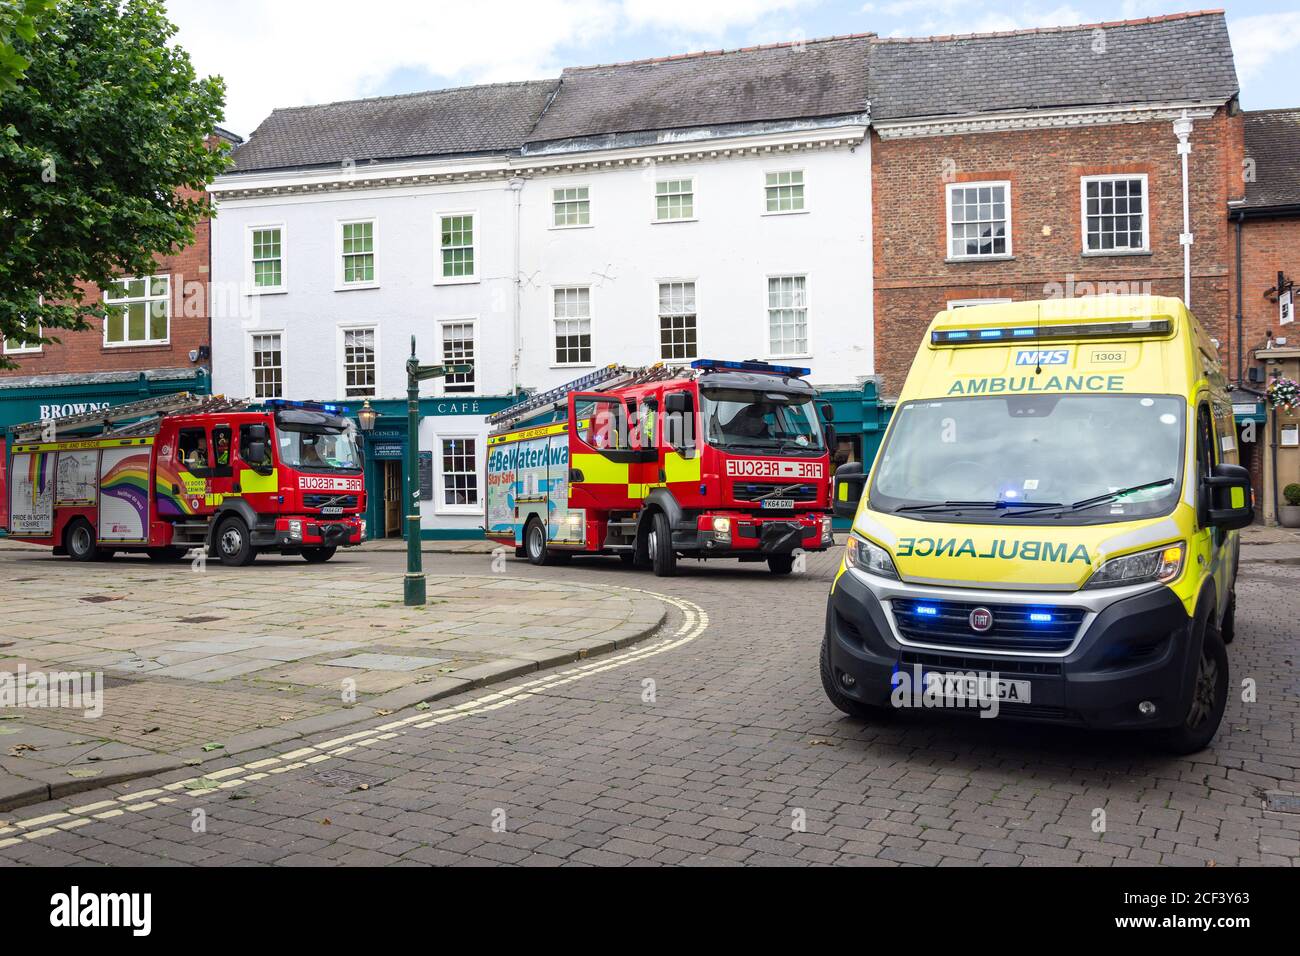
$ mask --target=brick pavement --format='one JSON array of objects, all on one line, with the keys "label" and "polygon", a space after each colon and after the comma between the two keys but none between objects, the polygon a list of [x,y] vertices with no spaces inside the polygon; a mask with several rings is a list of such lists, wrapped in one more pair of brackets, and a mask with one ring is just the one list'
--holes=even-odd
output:
[{"label": "brick pavement", "polygon": [[[317,737],[321,749],[296,753],[286,744],[211,765],[228,788],[193,792],[178,772],[8,814],[15,823],[0,833],[0,860],[36,864],[75,863],[573,865],[1293,865],[1300,861],[1300,815],[1263,809],[1267,791],[1300,792],[1295,659],[1300,599],[1294,566],[1260,562],[1242,567],[1238,639],[1229,650],[1234,682],[1251,677],[1259,690],[1254,704],[1232,697],[1223,729],[1209,751],[1186,759],[1151,753],[1137,737],[909,712],[869,725],[841,716],[823,698],[816,673],[820,620],[833,558],[811,558],[807,574],[779,580],[760,570],[719,563],[666,580],[623,571],[613,562],[584,562],[565,568],[512,567],[510,573],[535,579],[634,584],[699,606],[709,614],[708,626],[690,642],[621,651],[568,678],[545,671],[528,692],[480,691],[441,701],[422,727],[408,722],[351,743]],[[190,832],[193,808],[206,810],[206,833]],[[466,559],[449,557],[430,563],[441,573]],[[668,634],[686,624],[684,611],[675,608]],[[1105,833],[1092,830],[1098,808],[1106,813]]]}]

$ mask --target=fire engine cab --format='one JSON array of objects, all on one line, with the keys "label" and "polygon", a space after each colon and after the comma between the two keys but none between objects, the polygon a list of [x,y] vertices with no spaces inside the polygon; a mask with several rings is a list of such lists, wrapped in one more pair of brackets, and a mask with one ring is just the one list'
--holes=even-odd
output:
[{"label": "fire engine cab", "polygon": [[82,561],[107,558],[118,552],[143,552],[157,560],[178,560],[196,548],[228,565],[248,565],[263,550],[301,556],[311,564],[329,560],[339,548],[361,544],[364,533],[365,492],[361,464],[345,409],[333,405],[275,400],[250,408],[246,402],[183,393],[84,414],[15,426],[10,430],[11,450],[5,493],[9,503],[9,533],[15,539],[53,546],[54,552]]},{"label": "fire engine cab", "polygon": [[487,445],[487,537],[507,545],[534,564],[553,563],[577,554],[617,554],[625,564],[651,568],[659,577],[675,574],[678,558],[727,558],[766,563],[774,574],[790,573],[797,551],[821,551],[832,545],[828,448],[834,443],[829,404],[818,414],[815,389],[804,379],[809,370],[763,363],[699,360],[686,367],[656,365],[640,369],[611,366],[488,416],[494,428]]}]

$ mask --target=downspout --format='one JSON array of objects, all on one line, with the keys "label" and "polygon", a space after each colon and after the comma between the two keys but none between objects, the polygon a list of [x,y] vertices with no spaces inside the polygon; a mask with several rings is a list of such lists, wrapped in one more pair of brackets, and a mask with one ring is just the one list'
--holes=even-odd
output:
[{"label": "downspout", "polygon": [[1181,158],[1183,217],[1183,231],[1180,237],[1180,242],[1183,247],[1184,269],[1184,304],[1186,308],[1191,309],[1191,248],[1193,240],[1190,223],[1189,168],[1189,157],[1191,150],[1190,137],[1193,127],[1192,120],[1185,109],[1180,118],[1174,121],[1173,129],[1178,139],[1177,150]]},{"label": "downspout", "polygon": [[1236,338],[1236,381],[1239,388],[1244,380],[1243,298],[1242,253],[1243,237],[1242,233],[1243,225],[1242,218],[1239,214],[1234,217],[1235,221],[1236,295],[1237,302],[1235,316]]},{"label": "downspout", "polygon": [[513,275],[512,290],[512,354],[510,388],[509,394],[513,397],[518,394],[521,353],[521,197],[525,182],[521,177],[514,177],[509,182],[509,187],[514,195]]}]

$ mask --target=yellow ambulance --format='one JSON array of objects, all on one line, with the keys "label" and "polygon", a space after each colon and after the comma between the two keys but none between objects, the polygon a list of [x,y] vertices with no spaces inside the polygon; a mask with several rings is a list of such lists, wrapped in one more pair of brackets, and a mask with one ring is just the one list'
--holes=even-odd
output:
[{"label": "yellow ambulance", "polygon": [[1249,475],[1237,462],[1233,414],[1214,341],[1178,299],[1152,296],[1106,296],[969,307],[938,313],[918,351],[870,473],[857,462],[841,466],[835,477],[834,508],[854,523],[828,602],[820,670],[829,701],[849,715],[868,718],[907,706],[978,707],[982,715],[1148,731],[1168,750],[1187,754],[1207,747],[1222,718],[1229,689],[1227,645],[1233,637],[1239,533],[1254,517]]}]

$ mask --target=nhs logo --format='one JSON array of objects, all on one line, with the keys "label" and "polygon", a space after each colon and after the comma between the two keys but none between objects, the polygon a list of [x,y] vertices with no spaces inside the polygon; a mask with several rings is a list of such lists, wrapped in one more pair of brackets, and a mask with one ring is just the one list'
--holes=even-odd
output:
[{"label": "nhs logo", "polygon": [[1018,350],[1015,363],[1018,366],[1035,366],[1066,365],[1069,361],[1069,349],[1050,349],[1048,350]]}]

